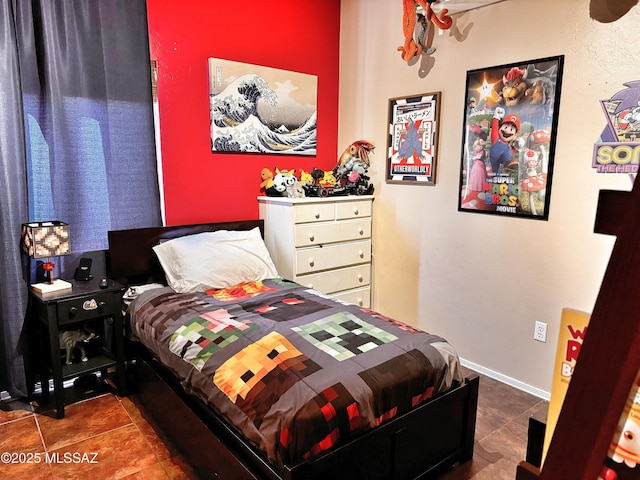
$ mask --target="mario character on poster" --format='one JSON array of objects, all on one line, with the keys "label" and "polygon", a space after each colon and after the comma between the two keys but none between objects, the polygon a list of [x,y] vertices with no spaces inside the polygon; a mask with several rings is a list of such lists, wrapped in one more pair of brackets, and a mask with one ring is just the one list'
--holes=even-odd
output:
[{"label": "mario character on poster", "polygon": [[620,173],[629,174],[633,181],[638,171],[638,166],[640,159],[640,81],[632,81],[623,84],[626,88],[615,93],[610,99],[602,100],[601,104],[607,123],[600,137],[594,146],[592,166],[600,173]]},{"label": "mario character on poster", "polygon": [[463,146],[460,182],[459,210],[465,210],[546,219],[548,214],[553,154],[563,60],[561,56],[557,57],[471,71],[467,75]]}]

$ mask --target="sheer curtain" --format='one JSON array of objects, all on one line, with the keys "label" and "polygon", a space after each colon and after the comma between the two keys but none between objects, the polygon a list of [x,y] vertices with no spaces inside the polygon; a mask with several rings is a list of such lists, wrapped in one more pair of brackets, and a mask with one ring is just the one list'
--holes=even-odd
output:
[{"label": "sheer curtain", "polygon": [[[0,191],[0,266],[4,274],[0,287],[0,320],[3,326],[0,347],[5,367],[0,373],[0,389],[7,390],[15,397],[27,394],[25,364],[28,341],[24,327],[26,296],[18,249],[20,225],[27,221],[60,220],[70,224],[73,254],[106,249],[107,230],[161,225],[159,192],[155,156],[150,66],[145,0],[32,0],[1,0],[0,87],[0,164],[8,188]],[[66,263],[74,263],[63,270],[74,271],[77,254]]]}]

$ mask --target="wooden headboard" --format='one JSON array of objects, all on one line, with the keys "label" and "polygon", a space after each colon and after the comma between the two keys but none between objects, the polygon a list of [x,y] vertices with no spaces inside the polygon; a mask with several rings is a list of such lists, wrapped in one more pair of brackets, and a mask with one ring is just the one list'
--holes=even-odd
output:
[{"label": "wooden headboard", "polygon": [[156,256],[152,249],[156,245],[163,239],[169,239],[198,233],[221,230],[249,230],[258,227],[264,237],[264,222],[260,220],[247,220],[243,221],[229,222],[143,228],[124,230],[108,231],[109,248],[107,252],[107,274],[109,278],[125,286],[153,282],[164,282],[164,276]]}]

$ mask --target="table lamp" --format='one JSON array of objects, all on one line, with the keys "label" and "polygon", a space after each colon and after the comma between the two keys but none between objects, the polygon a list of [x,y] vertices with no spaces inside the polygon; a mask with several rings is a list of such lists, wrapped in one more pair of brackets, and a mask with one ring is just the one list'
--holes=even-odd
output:
[{"label": "table lamp", "polygon": [[47,221],[45,222],[36,222],[26,223],[22,225],[21,241],[23,252],[30,257],[36,259],[46,258],[47,260],[42,264],[48,278],[45,282],[32,284],[31,287],[36,291],[44,294],[46,293],[59,292],[63,290],[70,290],[72,286],[70,283],[60,279],[54,279],[54,274],[53,270],[55,265],[49,258],[70,254],[70,243],[69,224],[59,221]]}]

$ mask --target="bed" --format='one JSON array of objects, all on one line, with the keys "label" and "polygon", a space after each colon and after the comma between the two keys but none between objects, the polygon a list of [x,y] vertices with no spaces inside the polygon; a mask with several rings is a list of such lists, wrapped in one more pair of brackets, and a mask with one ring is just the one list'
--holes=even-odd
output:
[{"label": "bed", "polygon": [[[269,259],[261,237],[264,227],[261,220],[110,231],[107,259],[109,277],[126,286],[128,331],[138,362],[171,387],[171,392],[211,434],[211,443],[193,439],[196,426],[184,429],[184,439],[177,439],[178,445],[197,444],[201,456],[212,461],[208,475],[225,478],[314,479],[339,478],[396,479],[427,478],[472,458],[477,404],[478,376],[463,379],[457,355],[445,340],[360,307],[341,302],[277,276],[269,265],[255,278],[248,278],[244,272],[254,275]],[[215,278],[197,279],[200,270],[212,270],[202,258],[219,255],[215,262],[232,266]],[[164,407],[160,415],[166,417],[168,409],[155,389],[147,401]],[[254,265],[255,257],[260,257],[260,268]],[[177,420],[184,425],[184,414]]]}]

